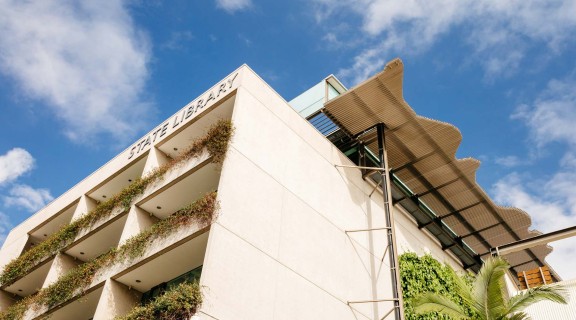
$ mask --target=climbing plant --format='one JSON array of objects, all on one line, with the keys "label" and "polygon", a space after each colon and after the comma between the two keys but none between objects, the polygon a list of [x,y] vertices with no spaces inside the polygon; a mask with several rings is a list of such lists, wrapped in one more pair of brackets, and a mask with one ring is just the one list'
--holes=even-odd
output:
[{"label": "climbing plant", "polygon": [[16,280],[28,273],[36,266],[72,243],[81,232],[90,229],[99,222],[108,218],[117,209],[127,211],[138,196],[142,195],[148,186],[162,179],[169,170],[185,163],[191,158],[199,156],[206,149],[215,163],[221,163],[224,159],[229,142],[234,130],[230,120],[220,120],[208,129],[206,134],[192,142],[188,148],[177,157],[143,177],[136,180],[108,200],[100,203],[92,210],[48,237],[47,239],[27,251],[7,264],[0,275],[0,286],[12,285]]},{"label": "climbing plant", "polygon": [[38,308],[43,306],[50,308],[63,303],[84,292],[92,282],[97,272],[115,264],[133,260],[143,255],[146,249],[152,245],[155,240],[166,237],[181,227],[195,223],[201,227],[209,225],[217,214],[218,205],[216,192],[210,192],[195,202],[177,211],[167,218],[156,223],[137,235],[129,239],[120,247],[111,249],[97,258],[74,268],[59,278],[56,282],[41,290],[37,294],[23,299],[0,314],[0,320],[12,320],[21,319],[30,307]]},{"label": "climbing plant", "polygon": [[524,310],[529,306],[540,301],[549,301],[563,304],[567,304],[565,287],[558,284],[543,285],[529,289],[510,297],[505,282],[506,273],[510,267],[507,261],[499,257],[488,257],[475,277],[471,285],[455,276],[456,285],[452,295],[458,295],[464,302],[465,307],[447,298],[446,294],[434,293],[427,293],[422,295],[414,301],[415,311],[420,314],[425,314],[431,312],[437,312],[448,315],[457,319],[471,319],[470,310],[474,311],[473,319],[482,320],[503,320],[512,319],[517,320],[532,319]]},{"label": "climbing plant", "polygon": [[[430,255],[419,256],[412,252],[403,253],[399,258],[399,264],[402,289],[404,304],[405,320],[434,320],[441,319],[446,320],[453,319],[448,316],[435,312],[418,315],[414,312],[414,299],[427,292],[437,293],[447,297],[458,304],[464,306],[462,299],[456,295],[454,276],[458,276],[450,266],[439,262]],[[470,283],[470,276],[464,276],[466,282]],[[473,317],[471,311],[469,316]]]},{"label": "climbing plant", "polygon": [[137,306],[125,316],[114,318],[117,320],[146,320],[150,319],[165,320],[171,320],[188,319],[195,314],[202,302],[202,297],[200,288],[197,282],[191,283],[182,283],[161,295],[157,297],[151,302],[143,306]]}]

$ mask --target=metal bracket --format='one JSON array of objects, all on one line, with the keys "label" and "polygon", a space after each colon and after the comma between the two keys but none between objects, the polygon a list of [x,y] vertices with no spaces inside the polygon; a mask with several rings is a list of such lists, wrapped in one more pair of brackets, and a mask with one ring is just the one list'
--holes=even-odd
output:
[{"label": "metal bracket", "polygon": [[389,299],[384,299],[370,300],[352,301],[348,301],[347,303],[348,305],[352,304],[367,303],[383,302],[392,301],[397,301],[400,299],[391,298]]},{"label": "metal bracket", "polygon": [[344,165],[334,165],[335,167],[352,168],[362,169],[378,171],[387,171],[383,168],[373,167],[360,166]]},{"label": "metal bracket", "polygon": [[386,227],[382,227],[380,228],[363,229],[353,230],[346,230],[345,233],[360,232],[376,231],[379,230],[389,230],[392,228]]},{"label": "metal bracket", "polygon": [[[387,302],[393,301],[395,302],[400,300],[398,299],[390,298],[392,299],[382,299],[374,300],[354,301],[348,301],[347,304],[349,307],[352,304],[368,303]],[[400,307],[398,306],[393,306],[384,316],[379,319],[382,320],[383,320],[395,310]]]}]

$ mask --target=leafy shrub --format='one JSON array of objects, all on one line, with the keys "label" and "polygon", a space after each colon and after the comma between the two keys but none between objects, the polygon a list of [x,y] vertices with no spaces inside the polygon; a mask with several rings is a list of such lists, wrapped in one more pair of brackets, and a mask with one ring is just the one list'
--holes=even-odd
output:
[{"label": "leafy shrub", "polygon": [[158,239],[163,238],[180,228],[195,223],[202,227],[204,227],[211,223],[218,213],[217,192],[211,192],[191,204],[175,212],[167,218],[156,223],[139,234],[129,239],[120,248],[113,248],[99,257],[74,268],[60,278],[56,282],[41,290],[36,294],[20,301],[0,315],[0,320],[6,320],[21,319],[28,307],[33,306],[37,308],[43,306],[50,308],[65,302],[78,295],[83,294],[85,289],[90,285],[98,271],[121,262],[133,260],[143,255],[146,249]]},{"label": "leafy shrub", "polygon": [[193,142],[183,153],[166,164],[156,169],[146,176],[136,180],[108,200],[100,203],[94,209],[50,236],[44,241],[8,263],[0,275],[0,286],[10,285],[23,276],[44,260],[55,255],[61,250],[73,242],[77,235],[84,230],[88,230],[99,222],[109,218],[115,209],[129,210],[135,198],[143,194],[148,186],[162,179],[166,172],[173,168],[183,164],[193,157],[199,156],[204,149],[208,150],[213,162],[220,163],[224,160],[230,139],[234,130],[232,124],[229,120],[220,120],[209,128],[206,134]]},{"label": "leafy shrub", "polygon": [[190,319],[197,311],[202,302],[202,295],[197,281],[192,283],[182,283],[161,295],[147,305],[135,307],[128,315],[121,317],[117,317],[116,320],[147,320],[151,319],[168,320]]},{"label": "leafy shrub", "polygon": [[[449,265],[440,263],[430,255],[425,255],[419,258],[417,254],[410,252],[402,254],[399,258],[399,266],[404,306],[405,320],[435,320],[439,319],[448,320],[453,319],[448,316],[434,312],[420,315],[415,314],[413,303],[414,299],[424,293],[429,292],[438,293],[447,297],[457,303],[463,306],[463,302],[461,298],[455,294],[455,289],[454,276],[459,276],[455,272]],[[465,276],[465,280],[470,284],[470,278]]]}]

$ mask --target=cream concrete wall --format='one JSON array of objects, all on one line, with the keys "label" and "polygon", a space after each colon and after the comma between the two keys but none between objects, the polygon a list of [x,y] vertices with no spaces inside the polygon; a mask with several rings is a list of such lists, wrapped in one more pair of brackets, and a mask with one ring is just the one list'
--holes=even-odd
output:
[{"label": "cream concrete wall", "polygon": [[395,208],[396,230],[396,236],[399,255],[405,252],[414,252],[420,256],[427,254],[429,254],[442,263],[448,263],[455,271],[462,273],[466,272],[463,268],[459,260],[448,251],[443,251],[440,244],[433,236],[423,229],[422,230],[418,229],[417,224],[401,206],[397,205]]},{"label": "cream concrete wall", "polygon": [[[127,310],[129,304],[133,304],[133,298],[129,298],[123,291],[123,289],[115,287],[114,285],[109,283],[110,279],[120,274],[125,270],[135,266],[139,265],[164,254],[166,247],[174,248],[186,241],[190,240],[196,236],[195,233],[199,233],[203,229],[196,225],[189,225],[191,226],[181,227],[172,233],[170,237],[157,239],[146,248],[142,256],[113,264],[107,268],[98,270],[95,275],[90,285],[85,288],[85,292],[108,283],[111,287],[104,286],[104,292],[108,291],[104,297],[104,301],[98,302],[109,306],[107,299],[112,299],[110,295],[119,296],[118,305],[113,306],[114,310],[106,311],[100,311],[103,316],[107,312],[123,312]],[[49,308],[43,306],[36,308],[32,308],[27,311],[23,319],[28,320],[36,319],[42,315],[60,309],[59,307]],[[76,298],[71,300],[78,301],[80,296],[80,289],[76,293]],[[98,320],[111,319],[106,317],[95,317],[93,319]]]},{"label": "cream concrete wall", "polygon": [[[169,139],[181,129],[199,117],[213,105],[233,94],[245,70],[250,70],[247,66],[243,65],[220,81],[201,95],[179,110],[172,116],[157,126],[115,157],[40,210],[12,230],[3,243],[0,256],[0,270],[9,262],[20,255],[28,239],[28,232],[60,212],[64,208],[77,201],[92,189],[104,182],[111,176],[135,163],[151,149]],[[154,137],[154,140],[135,156],[131,156],[136,146],[148,137]],[[163,162],[162,155],[155,153],[151,162],[147,167],[148,169]],[[182,119],[190,109],[195,110],[188,118]],[[155,136],[153,132],[161,132],[166,134]],[[202,107],[196,108],[202,100]],[[212,99],[211,94],[217,96]],[[161,129],[166,125],[166,130]]]},{"label": "cream concrete wall", "polygon": [[93,319],[111,320],[118,316],[126,315],[133,308],[139,304],[141,295],[138,291],[132,290],[123,284],[111,279],[108,279],[105,284],[94,315]]},{"label": "cream concrete wall", "polygon": [[88,196],[86,195],[82,195],[71,219],[73,221],[80,218],[85,214],[89,212],[94,209],[97,205],[96,201]]},{"label": "cream concrete wall", "polygon": [[[356,169],[336,168],[334,164],[352,164],[347,158],[253,73],[245,72],[237,93],[233,119],[236,130],[223,168],[219,188],[221,214],[210,234],[201,283],[205,288],[205,302],[201,311],[201,318],[227,319],[380,319],[390,308],[390,303],[348,305],[348,301],[387,299],[392,297],[387,259],[383,259],[386,244],[384,231],[350,233],[346,234],[346,230],[384,227],[383,199],[378,192],[369,197],[372,187],[361,178],[360,171]],[[408,220],[400,218],[396,223],[403,230],[402,247],[414,250],[423,243],[432,248],[436,245]],[[443,260],[451,258],[441,251],[433,251]],[[411,238],[416,231],[423,239],[416,242]]]},{"label": "cream concrete wall", "polygon": [[[143,201],[166,189],[179,182],[183,176],[186,176],[200,165],[204,164],[209,158],[208,152],[204,152],[198,156],[168,171],[163,178],[152,184],[139,196],[133,200],[137,203]],[[166,239],[156,241],[153,247],[149,248],[142,258],[126,264],[116,265],[98,275],[90,287],[103,286],[105,282],[109,281],[109,277],[117,274],[138,262],[161,252],[166,248],[191,235],[200,230],[196,225],[183,229]],[[155,217],[151,217],[149,213],[139,208],[135,205],[132,205],[124,225],[119,234],[122,243],[132,236],[136,235],[147,228],[153,223],[159,220]],[[79,263],[72,258],[64,254],[58,254],[50,265],[46,275],[38,283],[38,287],[45,287],[53,283],[69,270]],[[115,305],[105,301],[100,303],[99,315],[93,319],[108,319],[106,308],[113,307],[112,313],[120,313],[126,310],[128,304],[122,304],[124,297],[121,290],[108,283],[103,288],[103,299],[113,300],[118,297],[120,305]],[[79,217],[91,209],[94,202],[88,196],[83,196],[76,209],[75,216]],[[86,237],[94,236],[94,232],[111,219],[107,219],[104,221],[100,221],[89,229],[82,232],[77,236],[75,242]],[[0,291],[0,312],[14,302],[4,292]],[[32,319],[47,311],[46,307],[39,310],[31,310],[26,314],[25,319]],[[123,209],[118,209],[111,213],[111,218],[123,213]],[[30,279],[30,273],[23,277]],[[154,165],[162,165],[157,160]],[[132,305],[134,301],[128,300]],[[52,259],[48,256],[47,260]]]},{"label": "cream concrete wall", "polygon": [[169,161],[168,157],[161,151],[155,147],[154,147],[150,150],[143,172],[143,176],[145,176],[151,172],[155,169],[165,164]]},{"label": "cream concrete wall", "polygon": [[6,292],[0,291],[0,310],[2,310],[9,307],[15,303],[16,302],[10,294]]},{"label": "cream concrete wall", "polygon": [[40,287],[45,288],[49,286],[58,280],[60,276],[66,273],[80,264],[81,262],[74,259],[74,258],[62,253],[58,253],[51,264],[50,269],[42,286]]},{"label": "cream concrete wall", "polygon": [[[247,67],[242,67],[235,78],[234,87],[238,86],[233,117],[236,132],[222,170],[218,193],[221,206],[221,215],[210,231],[201,282],[206,299],[200,313],[202,318],[228,319],[380,319],[392,307],[389,302],[348,305],[349,301],[391,299],[390,274],[384,253],[387,245],[385,231],[346,233],[350,230],[385,227],[382,198],[378,191],[370,195],[374,188],[363,180],[359,170],[351,168],[335,168],[335,164],[353,164],[309,123],[303,119],[276,93]],[[27,239],[27,232],[69,204],[82,198],[74,215],[75,219],[94,205],[84,194],[128,164],[125,159],[116,158],[14,230],[2,250],[0,266],[19,254]],[[102,286],[102,297],[98,304],[95,319],[105,319],[108,315],[122,313],[133,300],[132,296],[110,278],[138,262],[134,261],[104,271],[96,277],[90,287]],[[440,261],[451,260],[430,238],[425,237],[406,216],[395,210],[399,249],[424,252],[418,248],[428,248]],[[169,187],[183,175],[209,157],[204,155],[170,172],[163,180],[148,188],[137,202]],[[145,212],[133,206],[128,215],[120,243],[152,224]],[[187,237],[197,230],[190,228],[155,244],[142,258],[159,253],[167,246]],[[151,145],[144,173],[167,161],[162,153]],[[47,310],[38,310],[27,313],[29,319]],[[65,269],[55,267],[49,281]],[[0,306],[9,302],[0,295]],[[78,236],[91,235],[89,230]],[[126,150],[118,157],[126,157]]]},{"label": "cream concrete wall", "polygon": [[129,239],[137,235],[155,223],[160,220],[151,215],[147,212],[133,205],[130,210],[128,214],[126,223],[122,232],[119,242],[119,246],[123,245]]},{"label": "cream concrete wall", "polygon": [[519,289],[514,281],[514,279],[516,279],[510,270],[509,269],[506,273],[504,278],[508,296],[510,297],[515,295],[519,293]]},{"label": "cream concrete wall", "polygon": [[525,311],[533,320],[576,320],[576,280],[570,280],[556,283],[564,288],[564,294],[568,299],[568,304],[560,304],[549,301],[541,301],[533,304],[526,308]]}]

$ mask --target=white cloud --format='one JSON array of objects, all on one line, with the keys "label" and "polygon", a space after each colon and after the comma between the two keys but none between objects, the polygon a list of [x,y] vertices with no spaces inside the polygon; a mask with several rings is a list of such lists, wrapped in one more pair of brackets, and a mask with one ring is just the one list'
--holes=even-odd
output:
[{"label": "white cloud", "polygon": [[134,26],[123,1],[81,1],[77,0],[63,1],[54,0],[34,1],[0,0],[0,64],[0,71],[13,78],[23,93],[34,99],[45,101],[57,117],[64,122],[66,135],[74,141],[83,142],[91,140],[95,135],[104,134],[123,140],[130,138],[140,129],[144,127],[150,105],[140,100],[148,74],[149,49],[146,37]]},{"label": "white cloud", "polygon": [[13,148],[4,155],[0,155],[0,186],[4,183],[12,181],[16,179],[23,174],[29,171],[33,168],[34,164],[34,158],[25,150],[21,148]]},{"label": "white cloud", "polygon": [[238,38],[248,47],[250,47],[252,44],[252,40],[245,35],[243,34],[238,34]]},{"label": "white cloud", "polygon": [[4,196],[4,205],[8,207],[13,206],[23,208],[31,212],[36,212],[42,208],[53,199],[53,198],[48,189],[35,189],[27,185],[14,185],[9,192],[9,196]]},{"label": "white cloud", "polygon": [[[576,181],[576,172],[570,171],[561,171],[556,174],[548,181],[538,181],[526,176],[521,176],[516,173],[511,174],[498,181],[493,187],[494,200],[499,203],[523,209],[532,217],[533,227],[543,232],[549,232],[570,227],[576,225],[576,192],[574,192],[574,181]],[[545,260],[565,279],[576,279],[576,271],[574,267],[576,260],[576,238],[570,238],[551,243],[554,250]]]},{"label": "white cloud", "polygon": [[342,41],[340,41],[336,33],[330,32],[326,34],[322,39],[332,47],[335,48],[339,48],[345,45]]},{"label": "white cloud", "polygon": [[560,163],[561,166],[567,168],[576,168],[576,155],[571,151],[572,152],[568,152],[561,158]]},{"label": "white cloud", "polygon": [[[503,178],[493,186],[492,191],[497,202],[523,209],[532,217],[533,227],[544,232],[548,232],[566,228],[576,225],[576,125],[576,94],[574,90],[575,81],[568,79],[563,81],[551,80],[547,88],[534,103],[520,106],[512,117],[525,123],[530,133],[529,145],[534,147],[537,153],[546,152],[546,147],[552,143],[563,147],[564,154],[558,157],[558,166],[555,172],[547,176],[535,177],[513,173]],[[552,243],[554,250],[546,259],[561,276],[567,279],[576,279],[576,271],[573,267],[576,263],[576,239],[575,237]]]},{"label": "white cloud", "polygon": [[[560,52],[576,31],[576,1],[570,0],[550,1],[546,0],[526,1],[519,0],[503,1],[443,0],[436,1],[416,0],[397,1],[381,0],[364,0],[360,1],[344,0],[337,1],[325,0],[316,0],[316,20],[324,22],[331,17],[336,21],[354,12],[361,20],[361,24],[358,28],[365,40],[364,47],[355,59],[355,66],[343,71],[356,82],[372,68],[382,68],[382,62],[398,54],[420,54],[428,49],[442,38],[457,29],[465,36],[460,42],[468,45],[477,62],[484,67],[487,76],[505,75],[518,68],[525,55],[525,51],[531,46],[546,46],[554,53]],[[373,54],[374,49],[379,53]]]},{"label": "white cloud", "polygon": [[229,13],[234,13],[234,12],[246,9],[252,6],[252,1],[250,0],[216,0],[216,6],[228,12]]},{"label": "white cloud", "polygon": [[560,276],[564,280],[572,280],[576,279],[576,270],[574,270],[574,266],[576,263],[576,239],[572,238],[569,238],[557,241],[549,244],[554,248],[554,251],[545,259],[550,265]]},{"label": "white cloud", "polygon": [[338,72],[338,76],[345,79],[350,79],[354,85],[355,84],[358,83],[374,74],[381,69],[385,62],[384,58],[381,54],[381,50],[375,48],[373,49],[365,50],[360,54],[355,57],[353,65],[349,68],[342,69]]},{"label": "white cloud", "polygon": [[186,44],[195,38],[191,31],[187,30],[185,31],[175,31],[171,32],[170,37],[166,42],[161,45],[161,47],[166,49],[173,50],[179,50],[184,49]]},{"label": "white cloud", "polygon": [[576,85],[576,81],[570,80],[552,80],[543,94],[537,99],[533,105],[522,105],[517,108],[512,118],[524,121],[531,133],[531,137],[539,148],[551,142],[559,142],[568,144],[572,148],[576,148],[576,107],[576,92],[574,88]]},{"label": "white cloud", "polygon": [[1,212],[0,213],[0,247],[1,247],[5,240],[8,233],[12,228],[12,226],[9,220],[8,216]]},{"label": "white cloud", "polygon": [[509,155],[509,156],[498,157],[493,161],[497,164],[507,167],[516,167],[520,165],[524,164],[524,161],[518,157],[513,155]]},{"label": "white cloud", "polygon": [[544,232],[548,232],[568,227],[576,224],[576,192],[568,188],[576,178],[576,172],[569,172],[563,171],[558,173],[547,181],[534,179],[528,176],[522,176],[517,173],[513,173],[499,180],[493,187],[494,200],[498,203],[500,203],[523,209],[532,217],[533,226],[539,230]]}]

